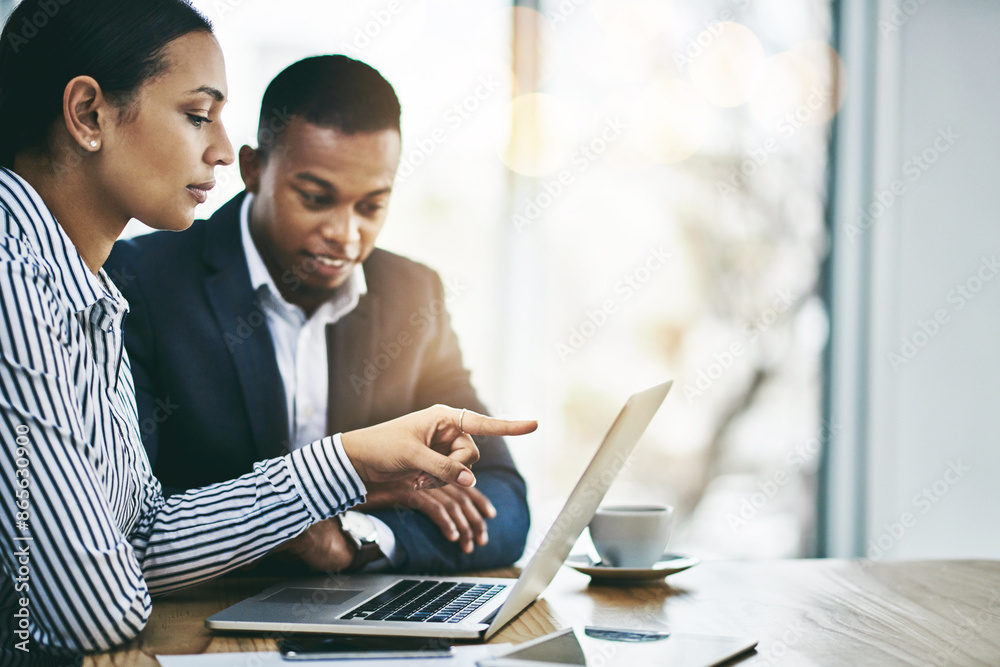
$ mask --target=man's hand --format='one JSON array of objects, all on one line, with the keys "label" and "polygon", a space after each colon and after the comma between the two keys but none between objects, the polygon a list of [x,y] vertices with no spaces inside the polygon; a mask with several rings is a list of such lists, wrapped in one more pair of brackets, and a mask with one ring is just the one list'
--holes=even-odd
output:
[{"label": "man's hand", "polygon": [[472,553],[475,545],[484,546],[489,541],[485,518],[495,518],[497,511],[487,497],[476,489],[449,485],[438,489],[418,490],[397,483],[370,489],[366,502],[353,509],[366,512],[403,506],[420,511],[428,516],[439,528],[446,539],[458,543],[464,553]]},{"label": "man's hand", "polygon": [[271,553],[283,553],[298,559],[317,570],[329,572],[337,572],[345,570],[352,562],[357,548],[347,540],[342,531],[338,519],[330,518],[313,524],[303,532],[274,549]]},{"label": "man's hand", "polygon": [[530,433],[538,427],[536,421],[508,421],[487,417],[474,412],[438,405],[377,425],[342,434],[341,439],[345,451],[364,483],[398,481],[413,485],[422,472],[436,479],[438,484],[456,484],[463,487],[473,487],[476,479],[468,467],[479,458],[478,450],[470,435],[485,435],[506,436]]}]

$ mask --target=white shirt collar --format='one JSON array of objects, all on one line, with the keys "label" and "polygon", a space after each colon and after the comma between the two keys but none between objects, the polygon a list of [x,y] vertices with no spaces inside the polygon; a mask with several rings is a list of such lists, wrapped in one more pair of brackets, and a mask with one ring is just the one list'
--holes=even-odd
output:
[{"label": "white shirt collar", "polygon": [[[249,214],[254,195],[248,191],[241,206],[240,215],[241,235],[252,287],[256,292],[262,286],[266,286],[273,300],[287,310],[296,310],[302,313],[301,308],[289,303],[283,298],[265,264],[252,238],[249,228]],[[354,268],[347,280],[338,290],[333,299],[320,307],[314,315],[331,321],[335,321],[355,308],[363,295],[367,293],[367,285],[362,265],[358,264]]]}]

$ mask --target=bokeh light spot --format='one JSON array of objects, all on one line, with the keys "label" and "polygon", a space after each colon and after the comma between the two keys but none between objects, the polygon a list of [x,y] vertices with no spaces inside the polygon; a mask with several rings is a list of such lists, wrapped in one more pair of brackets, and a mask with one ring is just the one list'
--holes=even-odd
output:
[{"label": "bokeh light spot", "polygon": [[810,40],[767,59],[765,72],[760,85],[751,99],[751,107],[754,115],[761,125],[769,130],[782,132],[795,131],[806,126],[822,125],[832,119],[842,104],[846,93],[846,81],[843,64],[834,49],[819,40]]},{"label": "bokeh light spot", "polygon": [[541,93],[531,93],[515,98],[508,106],[508,116],[510,120],[510,132],[498,148],[499,157],[510,170],[528,176],[542,176],[553,172],[567,163],[575,150],[579,134],[579,116],[571,105],[555,96]]},{"label": "bokeh light spot", "polygon": [[664,79],[654,83],[641,92],[637,99],[633,115],[635,123],[635,138],[641,150],[656,162],[667,163],[680,162],[695,153],[702,144],[712,124],[713,110],[691,83],[678,79]]},{"label": "bokeh light spot", "polygon": [[710,102],[723,107],[736,107],[746,102],[756,87],[764,71],[765,55],[761,43],[752,31],[739,23],[731,22],[710,24],[688,47],[683,56],[689,60],[689,69],[691,80],[699,92]]}]

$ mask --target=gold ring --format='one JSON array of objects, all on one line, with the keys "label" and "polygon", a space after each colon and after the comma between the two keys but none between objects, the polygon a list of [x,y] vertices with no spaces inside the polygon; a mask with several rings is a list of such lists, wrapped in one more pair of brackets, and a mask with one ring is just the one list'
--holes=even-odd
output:
[{"label": "gold ring", "polygon": [[466,411],[465,407],[461,411],[458,426],[461,433],[464,433],[462,426],[464,415]]}]

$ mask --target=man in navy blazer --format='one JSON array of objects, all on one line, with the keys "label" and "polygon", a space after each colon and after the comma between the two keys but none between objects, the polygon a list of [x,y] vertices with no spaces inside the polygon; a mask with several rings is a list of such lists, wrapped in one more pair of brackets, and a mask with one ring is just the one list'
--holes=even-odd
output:
[{"label": "man in navy blazer", "polygon": [[[170,494],[250,473],[254,464],[324,435],[379,423],[437,403],[486,412],[472,386],[445,306],[450,296],[436,273],[424,266],[373,246],[383,223],[400,152],[399,103],[390,85],[372,68],[344,56],[323,56],[294,63],[269,84],[262,106],[257,149],[242,146],[239,165],[248,190],[184,232],[160,232],[117,243],[105,267],[130,303],[124,338],[132,366],[143,440],[155,473]],[[475,466],[477,489],[373,487],[351,520],[321,522],[287,545],[290,552],[314,567],[329,570],[390,569],[407,572],[449,572],[509,565],[522,555],[529,521],[524,484],[501,437],[476,438],[482,456]],[[204,197],[203,188],[190,187],[193,197]]]}]

